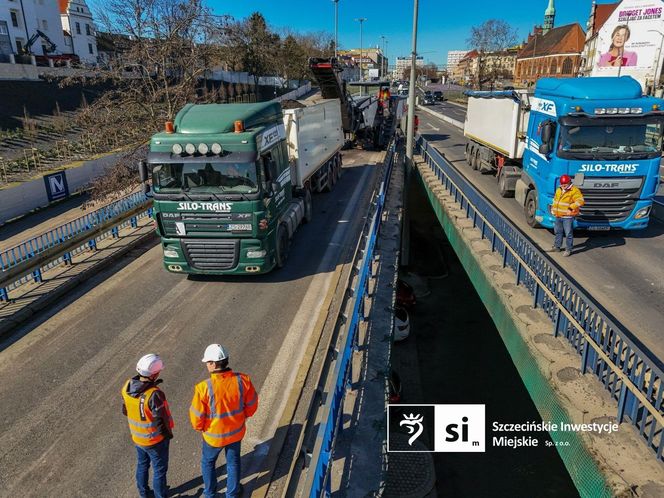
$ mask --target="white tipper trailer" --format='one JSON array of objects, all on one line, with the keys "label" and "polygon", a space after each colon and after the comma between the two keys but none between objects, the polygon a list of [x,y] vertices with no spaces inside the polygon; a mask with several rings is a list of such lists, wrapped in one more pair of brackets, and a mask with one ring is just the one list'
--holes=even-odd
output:
[{"label": "white tipper trailer", "polygon": [[499,92],[473,92],[468,98],[468,104],[464,127],[464,136],[468,139],[465,150],[467,163],[475,170],[497,173],[500,192],[503,197],[513,196],[514,185],[521,174],[521,161],[524,150],[527,146],[527,133],[530,110],[529,95],[525,90]]},{"label": "white tipper trailer", "polygon": [[314,192],[328,191],[333,188],[341,174],[341,157],[340,152],[344,144],[344,136],[341,118],[340,103],[338,99],[327,99],[307,106],[283,111],[287,145],[291,170],[291,180],[294,188],[301,189],[307,188]]},{"label": "white tipper trailer", "polygon": [[[284,215],[284,223],[288,230],[289,240],[302,221],[309,222],[313,219],[313,205],[312,194],[316,192],[331,191],[342,174],[342,158],[340,152],[345,142],[341,116],[339,99],[328,99],[312,104],[283,110],[284,129],[290,167],[288,171],[293,192],[291,205]],[[287,180],[284,176],[280,181]]]}]

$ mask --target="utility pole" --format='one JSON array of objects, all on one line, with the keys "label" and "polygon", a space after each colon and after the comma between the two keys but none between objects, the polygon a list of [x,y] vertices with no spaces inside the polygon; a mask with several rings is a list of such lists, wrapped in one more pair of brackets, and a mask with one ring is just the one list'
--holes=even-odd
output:
[{"label": "utility pole", "polygon": [[368,19],[363,17],[362,18],[358,18],[354,19],[360,23],[360,81],[364,81],[363,74],[363,22],[367,20]]},{"label": "utility pole", "polygon": [[409,86],[407,125],[406,152],[406,160],[408,166],[412,166],[413,162],[414,128],[415,108],[415,96],[416,86],[415,82],[416,76],[417,38],[418,8],[418,0],[414,0],[413,21],[412,40],[411,63],[411,70]]},{"label": "utility pole", "polygon": [[335,26],[334,53],[334,57],[337,58],[338,56],[338,4],[339,0],[331,0],[334,2],[335,6]]}]

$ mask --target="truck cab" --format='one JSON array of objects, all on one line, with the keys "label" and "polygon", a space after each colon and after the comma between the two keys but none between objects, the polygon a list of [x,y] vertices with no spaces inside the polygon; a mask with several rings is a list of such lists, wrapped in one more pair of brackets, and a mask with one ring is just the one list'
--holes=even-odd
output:
[{"label": "truck cab", "polygon": [[219,274],[236,273],[264,273],[279,263],[278,244],[278,226],[291,200],[290,171],[282,111],[278,102],[258,104],[227,104],[187,105],[177,114],[174,123],[167,123],[166,130],[153,136],[143,174],[151,174],[154,200],[153,214],[162,243],[165,269],[174,272]]},{"label": "truck cab", "polygon": [[586,202],[575,222],[577,227],[593,230],[628,229],[639,229],[647,226],[653,199],[658,189],[664,116],[661,99],[643,96],[640,84],[631,77],[610,78],[595,77],[587,78],[553,79],[538,79],[534,94],[529,98],[529,118],[523,153],[521,177],[516,183],[515,198],[523,204],[529,225],[539,224],[549,228],[555,223],[550,208],[560,175],[567,174],[573,177],[575,185],[581,189]]}]

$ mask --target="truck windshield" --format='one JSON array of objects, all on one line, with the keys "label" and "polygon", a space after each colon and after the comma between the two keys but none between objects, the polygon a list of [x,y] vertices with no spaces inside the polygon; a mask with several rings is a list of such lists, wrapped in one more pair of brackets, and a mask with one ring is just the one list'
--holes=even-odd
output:
[{"label": "truck windshield", "polygon": [[607,118],[595,121],[588,119],[577,120],[567,119],[562,120],[558,145],[558,156],[563,158],[578,159],[592,158],[597,159],[633,159],[657,157],[661,153],[662,139],[662,120],[658,117],[642,117],[640,118]]},{"label": "truck windshield", "polygon": [[255,163],[209,162],[193,162],[189,163],[171,163],[155,164],[152,171],[154,191],[164,193],[184,191],[201,192],[221,192],[254,193],[258,191],[257,168]]}]

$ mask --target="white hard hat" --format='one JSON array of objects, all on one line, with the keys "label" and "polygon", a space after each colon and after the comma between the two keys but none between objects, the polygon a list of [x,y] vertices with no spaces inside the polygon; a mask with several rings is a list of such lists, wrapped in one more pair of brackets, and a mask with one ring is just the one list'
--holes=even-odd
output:
[{"label": "white hard hat", "polygon": [[137,363],[136,368],[137,372],[142,376],[146,377],[150,377],[158,373],[163,370],[164,366],[163,362],[159,356],[160,355],[152,354],[153,353],[142,356]]},{"label": "white hard hat", "polygon": [[216,362],[221,361],[229,357],[228,353],[222,345],[218,344],[210,344],[206,349],[202,358],[202,362],[210,362],[208,361]]}]

